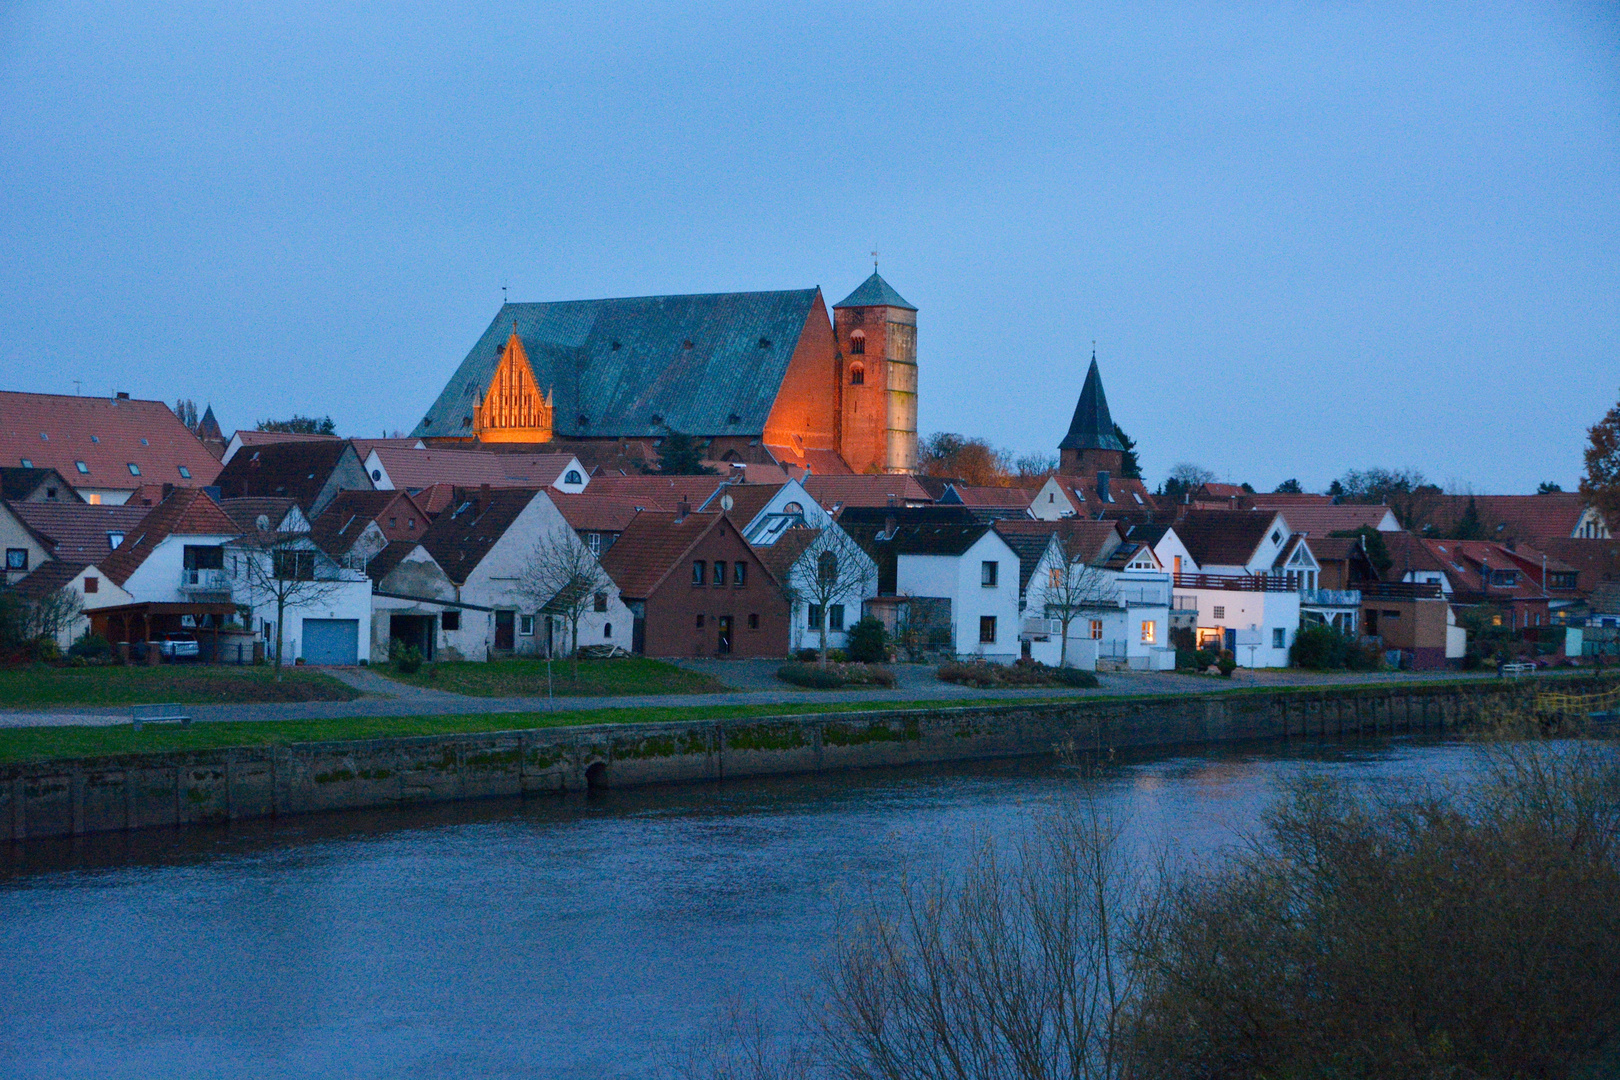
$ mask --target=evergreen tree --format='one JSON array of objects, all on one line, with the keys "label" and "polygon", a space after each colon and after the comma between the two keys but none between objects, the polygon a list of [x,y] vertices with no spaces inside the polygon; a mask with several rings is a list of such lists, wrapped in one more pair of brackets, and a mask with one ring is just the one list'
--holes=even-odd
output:
[{"label": "evergreen tree", "polygon": [[1476,540],[1483,539],[1485,535],[1485,530],[1480,518],[1474,497],[1470,496],[1464,512],[1459,518],[1451,531],[1451,538],[1462,540]]},{"label": "evergreen tree", "polygon": [[1116,422],[1113,426],[1113,432],[1124,448],[1120,474],[1121,478],[1130,479],[1141,479],[1141,473],[1140,462],[1135,450],[1136,444]]},{"label": "evergreen tree", "polygon": [[1277,485],[1274,489],[1274,493],[1298,494],[1303,493],[1302,485],[1298,479],[1290,478]]},{"label": "evergreen tree", "polygon": [[716,475],[718,470],[704,463],[702,456],[702,448],[693,436],[670,429],[659,448],[659,464],[657,469],[649,471],[662,475]]},{"label": "evergreen tree", "polygon": [[316,418],[296,414],[287,420],[260,420],[256,426],[258,431],[279,433],[335,435],[335,424],[331,417]]}]

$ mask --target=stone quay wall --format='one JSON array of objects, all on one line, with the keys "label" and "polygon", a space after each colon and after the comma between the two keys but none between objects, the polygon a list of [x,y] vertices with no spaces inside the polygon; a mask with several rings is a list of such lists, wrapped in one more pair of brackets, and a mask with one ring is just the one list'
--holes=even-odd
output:
[{"label": "stone quay wall", "polygon": [[0,831],[16,840],[454,800],[814,772],[851,768],[953,762],[1046,754],[1064,746],[1093,751],[1308,737],[1443,731],[1472,718],[1486,700],[1508,701],[1534,692],[1524,684],[1340,687],[1323,690],[1171,695],[895,711],[591,726],[237,748],[0,765]]}]

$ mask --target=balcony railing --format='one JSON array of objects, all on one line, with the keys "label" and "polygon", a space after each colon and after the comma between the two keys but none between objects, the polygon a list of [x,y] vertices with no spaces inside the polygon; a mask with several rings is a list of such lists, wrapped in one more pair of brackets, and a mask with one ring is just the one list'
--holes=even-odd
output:
[{"label": "balcony railing", "polygon": [[229,592],[231,588],[230,581],[224,570],[216,568],[205,569],[193,568],[186,568],[182,570],[180,589],[186,592]]},{"label": "balcony railing", "polygon": [[1141,606],[1164,606],[1169,603],[1170,595],[1168,585],[1164,583],[1124,583],[1118,586],[1117,596],[1120,603]]},{"label": "balcony railing", "polygon": [[1310,607],[1330,607],[1359,608],[1363,594],[1358,590],[1319,589],[1304,589],[1300,591],[1301,604]]},{"label": "balcony railing", "polygon": [[1175,574],[1174,585],[1179,588],[1253,592],[1297,592],[1300,587],[1300,575],[1296,573],[1252,575]]},{"label": "balcony railing", "polygon": [[1392,582],[1367,582],[1359,584],[1358,588],[1364,598],[1411,599],[1438,599],[1442,597],[1441,587],[1434,583]]}]

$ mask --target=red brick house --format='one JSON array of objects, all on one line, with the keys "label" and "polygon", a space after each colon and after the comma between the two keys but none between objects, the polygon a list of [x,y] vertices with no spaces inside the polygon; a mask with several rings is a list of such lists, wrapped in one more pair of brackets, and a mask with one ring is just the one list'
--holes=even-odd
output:
[{"label": "red brick house", "polygon": [[791,606],[780,583],[743,538],[737,525],[724,513],[639,512],[600,560],[633,615],[633,650],[648,656],[786,657],[789,646]]}]

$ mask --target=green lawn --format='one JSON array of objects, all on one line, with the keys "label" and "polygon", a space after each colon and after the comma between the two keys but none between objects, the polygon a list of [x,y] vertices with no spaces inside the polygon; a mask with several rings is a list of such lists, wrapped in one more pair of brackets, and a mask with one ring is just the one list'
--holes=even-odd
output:
[{"label": "green lawn", "polygon": [[188,727],[148,724],[138,733],[128,725],[0,728],[0,764],[27,761],[89,758],[130,753],[150,753],[300,743],[519,730],[598,724],[624,724],[747,718],[855,711],[865,714],[910,709],[1035,703],[1035,698],[1012,702],[1002,699],[843,704],[828,703],[581,710],[535,713],[497,713],[462,715],[348,718],[288,721],[194,722]]},{"label": "green lawn", "polygon": [[[572,661],[552,661],[550,694],[557,696],[604,696],[722,692],[731,688],[706,675],[692,672],[665,662],[638,657],[603,660],[583,660],[578,663],[576,680]],[[377,673],[412,685],[480,697],[548,697],[547,662],[533,659],[510,659],[484,662],[449,662],[426,664],[415,674],[403,675],[388,666],[378,665]]]},{"label": "green lawn", "polygon": [[259,702],[347,701],[359,696],[358,692],[336,679],[316,671],[294,667],[284,668],[282,680],[277,681],[272,668],[182,664],[157,666],[55,667],[46,665],[0,668],[0,707],[19,708],[38,705],[110,705],[171,702],[191,704]]}]

